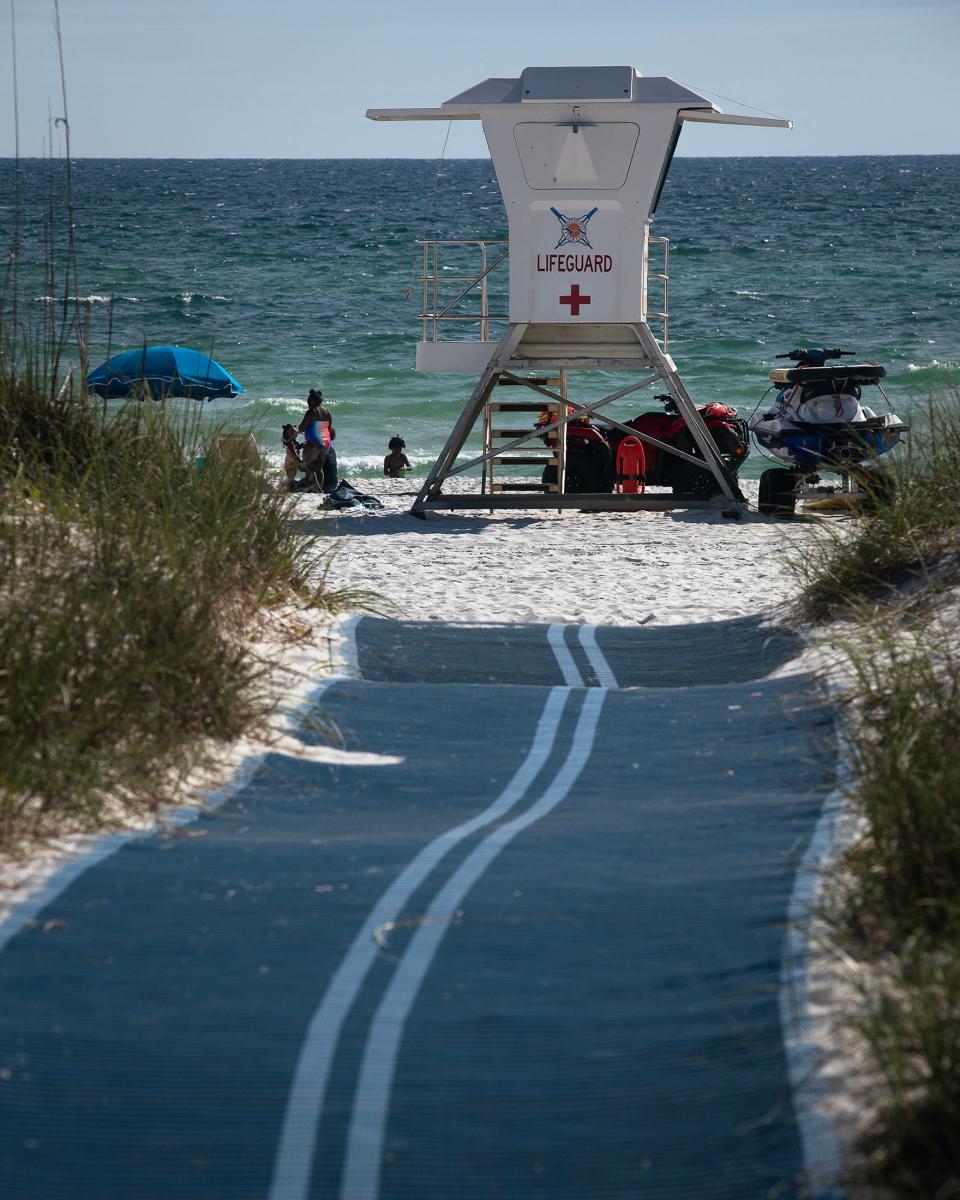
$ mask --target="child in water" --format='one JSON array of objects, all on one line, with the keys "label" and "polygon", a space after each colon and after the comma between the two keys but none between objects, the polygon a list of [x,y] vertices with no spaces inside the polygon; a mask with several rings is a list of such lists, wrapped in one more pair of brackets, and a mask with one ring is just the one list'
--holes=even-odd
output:
[{"label": "child in water", "polygon": [[411,465],[403,451],[405,447],[405,442],[399,435],[389,439],[388,446],[389,454],[383,459],[384,475],[395,478],[400,477],[402,471],[411,469]]}]

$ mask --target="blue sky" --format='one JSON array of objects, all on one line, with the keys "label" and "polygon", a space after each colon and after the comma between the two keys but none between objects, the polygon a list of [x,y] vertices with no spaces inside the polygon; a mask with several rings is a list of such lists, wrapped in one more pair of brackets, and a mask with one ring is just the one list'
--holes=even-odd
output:
[{"label": "blue sky", "polygon": [[[631,64],[647,75],[669,75],[715,97],[726,111],[745,111],[720,95],[796,121],[793,131],[688,126],[679,145],[680,155],[960,153],[960,0],[809,0],[804,5],[786,0],[681,0],[653,5],[645,0],[606,0],[595,6],[569,0],[486,0],[482,3],[368,0],[335,4],[324,0],[60,0],[73,154],[79,157],[438,157],[446,124],[376,124],[363,119],[366,107],[432,106],[491,75],[514,76],[528,65]],[[62,112],[51,0],[15,0],[21,154],[44,155],[50,146],[50,117]],[[0,157],[14,153],[10,0],[2,0],[0,85],[3,95]],[[447,152],[452,158],[487,155],[478,123],[453,125]],[[61,149],[62,134],[55,130],[54,151]]]}]

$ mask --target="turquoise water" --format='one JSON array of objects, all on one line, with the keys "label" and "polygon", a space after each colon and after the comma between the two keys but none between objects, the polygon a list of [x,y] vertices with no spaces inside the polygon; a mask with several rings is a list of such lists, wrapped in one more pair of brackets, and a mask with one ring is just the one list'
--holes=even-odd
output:
[{"label": "turquoise water", "polygon": [[[281,424],[299,418],[308,387],[321,386],[335,409],[341,467],[355,476],[377,472],[390,435],[401,433],[419,474],[432,462],[476,381],[472,377],[414,373],[420,293],[404,296],[419,270],[417,237],[506,237],[506,218],[491,164],[477,159],[435,163],[416,160],[80,160],[74,164],[74,220],[79,258],[75,291],[89,309],[92,365],[116,350],[149,342],[176,342],[210,352],[246,386],[244,398],[205,405],[205,416],[230,428],[257,427],[263,446],[276,456]],[[748,416],[764,392],[774,355],[800,344],[836,344],[883,362],[890,375],[888,392],[902,415],[918,411],[932,391],[960,386],[960,287],[959,157],[676,159],[652,231],[671,239],[671,352],[697,401],[724,400]],[[64,244],[64,163],[24,162],[19,290],[35,318],[49,310],[51,289],[44,277],[44,228],[52,205],[55,243]],[[6,247],[14,234],[14,163],[0,160],[0,227]],[[623,375],[579,381],[592,395],[624,385]],[[755,452],[743,474],[756,477],[765,464]],[[626,401],[625,416],[642,406]]]}]

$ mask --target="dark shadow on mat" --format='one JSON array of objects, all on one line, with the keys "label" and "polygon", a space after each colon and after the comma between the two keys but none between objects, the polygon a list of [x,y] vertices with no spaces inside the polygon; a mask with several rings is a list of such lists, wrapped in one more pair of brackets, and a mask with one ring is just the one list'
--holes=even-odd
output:
[{"label": "dark shadow on mat", "polygon": [[[356,630],[360,670],[364,679],[397,682],[561,684],[565,681],[548,640],[548,624],[450,624],[432,621],[391,621],[363,617]],[[597,626],[596,641],[620,687],[682,687],[758,680],[795,658],[805,646],[801,634],[772,623],[762,614],[708,623],[639,627]],[[579,626],[567,626],[565,643],[587,685],[598,683],[578,638]]]}]

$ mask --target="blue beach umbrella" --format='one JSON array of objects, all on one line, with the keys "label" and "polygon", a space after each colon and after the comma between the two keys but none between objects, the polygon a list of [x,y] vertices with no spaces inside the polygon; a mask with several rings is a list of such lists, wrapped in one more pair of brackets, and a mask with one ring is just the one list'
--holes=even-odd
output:
[{"label": "blue beach umbrella", "polygon": [[234,396],[244,393],[244,388],[225,369],[207,355],[189,348],[161,345],[141,347],[116,354],[87,376],[87,385],[90,390],[103,397],[123,397],[148,391],[153,398],[184,397],[200,400]]}]

